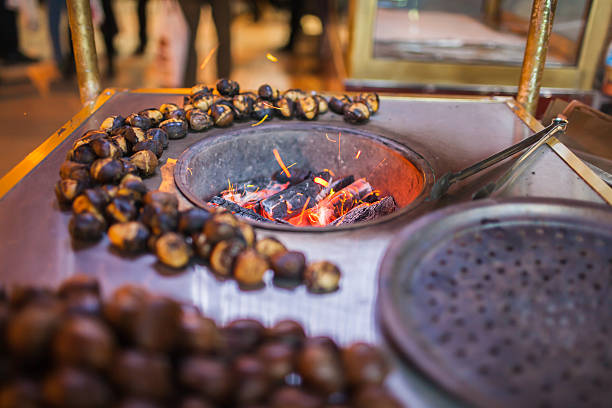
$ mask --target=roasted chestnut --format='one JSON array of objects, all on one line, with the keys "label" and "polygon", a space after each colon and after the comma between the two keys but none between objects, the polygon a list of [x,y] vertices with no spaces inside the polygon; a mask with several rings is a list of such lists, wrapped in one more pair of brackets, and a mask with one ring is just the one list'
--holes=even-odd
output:
[{"label": "roasted chestnut", "polygon": [[129,143],[130,147],[141,141],[143,141],[146,139],[144,130],[140,128],[136,127],[128,126],[123,126],[113,133],[113,135],[120,135],[124,137],[127,141]]},{"label": "roasted chestnut", "polygon": [[144,352],[136,349],[130,349],[120,352],[114,362],[111,374],[114,384],[126,394],[156,400],[161,400],[169,396],[172,391],[172,366],[167,356],[159,353]]},{"label": "roasted chestnut", "polygon": [[240,236],[244,241],[247,247],[253,247],[256,241],[256,236],[254,228],[250,225],[246,223],[238,221],[238,227],[240,234]]},{"label": "roasted chestnut", "polygon": [[238,255],[235,261],[233,271],[234,277],[238,282],[239,284],[247,286],[255,286],[263,284],[263,277],[269,266],[265,258],[253,249],[247,249]]},{"label": "roasted chestnut", "polygon": [[255,245],[255,249],[262,255],[268,259],[270,259],[279,253],[283,253],[287,251],[287,248],[277,239],[272,237],[269,237],[258,240]]},{"label": "roasted chestnut", "polygon": [[266,366],[266,376],[274,383],[282,383],[287,375],[288,375],[294,371],[294,357],[295,351],[289,344],[277,341],[263,344],[258,350],[257,354]]},{"label": "roasted chestnut", "polygon": [[240,88],[239,84],[235,81],[230,80],[226,79],[221,79],[217,82],[216,87],[217,91],[223,96],[232,97],[240,92]]},{"label": "roasted chestnut", "polygon": [[133,202],[129,198],[121,197],[115,197],[106,208],[105,212],[108,218],[111,223],[123,223],[134,220],[137,215],[137,209]]},{"label": "roasted chestnut", "polygon": [[42,404],[42,398],[40,385],[33,381],[28,379],[19,378],[9,383],[8,382],[2,387],[0,387],[0,406],[3,408],[39,408]]},{"label": "roasted chestnut", "polygon": [[169,119],[168,114],[174,111],[175,110],[179,109],[178,105],[174,103],[165,103],[161,105],[159,109],[165,119]]},{"label": "roasted chestnut", "polygon": [[170,193],[157,190],[147,192],[144,198],[144,204],[156,206],[160,208],[164,211],[171,212],[177,212],[178,208],[178,200],[175,195]]},{"label": "roasted chestnut", "polygon": [[345,381],[343,369],[337,349],[324,344],[311,343],[307,342],[298,354],[296,359],[297,371],[307,385],[324,394],[331,394],[337,392],[342,391],[345,385]]},{"label": "roasted chestnut", "polygon": [[64,179],[57,182],[55,187],[55,191],[58,201],[63,205],[67,205],[73,202],[76,197],[81,194],[85,187],[83,183],[77,180],[69,179]]},{"label": "roasted chestnut", "polygon": [[178,227],[178,231],[186,235],[190,235],[202,231],[205,224],[208,220],[212,218],[212,214],[208,211],[195,207],[182,212],[181,212],[179,216]]},{"label": "roasted chestnut", "polygon": [[89,212],[81,212],[83,213],[76,214],[72,217],[69,223],[69,230],[72,237],[77,240],[90,241],[97,241],[102,238],[102,236],[106,228],[106,224],[96,215]]},{"label": "roasted chestnut", "polygon": [[126,339],[132,339],[135,328],[134,325],[136,320],[136,316],[140,313],[146,302],[150,296],[147,291],[140,287],[132,285],[124,285],[113,292],[110,299],[106,303],[104,307],[104,318]]},{"label": "roasted chestnut", "polygon": [[[178,408],[214,408],[214,405],[203,398],[198,396],[185,396],[182,400]],[[255,406],[251,408],[256,408]]]},{"label": "roasted chestnut", "polygon": [[371,114],[375,113],[379,110],[380,100],[378,94],[374,92],[370,93],[363,93],[359,94],[355,101],[365,103],[369,109]]},{"label": "roasted chestnut", "polygon": [[102,309],[102,302],[99,296],[92,293],[84,292],[79,292],[68,295],[63,302],[63,313],[67,315],[79,315],[95,317],[100,316]]},{"label": "roasted chestnut", "polygon": [[90,168],[90,173],[93,179],[102,184],[112,183],[116,183],[120,181],[124,174],[124,168],[121,162],[112,158],[103,158],[95,161]]},{"label": "roasted chestnut", "polygon": [[[318,396],[300,388],[285,386],[275,391],[270,398],[269,408],[318,408],[325,406],[321,398]],[[327,407],[337,407],[334,405],[330,405]]]},{"label": "roasted chestnut", "polygon": [[172,118],[161,122],[160,127],[163,130],[167,133],[169,139],[179,139],[184,137],[187,135],[188,125],[184,120]]},{"label": "roasted chestnut", "polygon": [[83,145],[89,144],[92,141],[99,138],[105,138],[107,135],[107,133],[103,131],[99,130],[90,130],[86,132],[83,135],[73,143],[73,149],[75,149]]},{"label": "roasted chestnut", "polygon": [[[136,315],[133,328],[133,335],[135,343],[146,350],[154,352],[168,352],[174,349],[178,345],[180,333],[181,317],[182,312],[180,304],[173,299],[161,296],[148,296],[144,305]],[[162,240],[164,235],[158,241]],[[167,243],[170,243],[168,238]]]},{"label": "roasted chestnut", "polygon": [[212,354],[217,353],[223,348],[224,344],[220,331],[213,320],[209,319],[194,311],[185,311],[182,316],[180,341],[183,348],[189,352],[199,354]]},{"label": "roasted chestnut", "polygon": [[268,330],[267,337],[273,341],[277,341],[286,344],[295,350],[300,349],[306,336],[303,327],[298,322],[291,320],[281,320]]},{"label": "roasted chestnut", "polygon": [[228,366],[221,361],[212,358],[197,356],[189,356],[182,361],[179,368],[179,380],[182,385],[189,389],[196,391],[205,397],[217,402],[224,402],[233,390],[232,374]]},{"label": "roasted chestnut", "polygon": [[254,103],[253,108],[251,113],[251,117],[258,121],[264,120],[262,119],[270,120],[272,119],[273,111],[272,105],[268,102],[260,99]]},{"label": "roasted chestnut", "polygon": [[246,248],[244,241],[240,239],[234,238],[235,239],[225,240],[220,242],[215,245],[210,256],[210,265],[212,270],[219,275],[225,277],[230,277],[236,257]]},{"label": "roasted chestnut", "polygon": [[46,378],[43,385],[43,398],[46,406],[57,408],[83,408],[106,407],[111,405],[112,397],[112,392],[107,384],[98,376],[88,371],[70,367],[63,367],[58,369]]},{"label": "roasted chestnut", "polygon": [[81,182],[85,185],[89,184],[91,179],[88,166],[84,164],[71,161],[66,161],[61,165],[59,174],[61,179],[70,179],[77,180]]},{"label": "roasted chestnut", "polygon": [[234,113],[231,107],[225,104],[217,103],[211,106],[211,115],[215,125],[219,127],[226,127],[231,125],[234,119]]},{"label": "roasted chestnut", "polygon": [[356,390],[355,394],[352,399],[352,406],[356,408],[401,408],[404,406],[392,396],[384,387],[377,385],[367,385],[369,386],[362,387]]},{"label": "roasted chestnut", "polygon": [[296,116],[301,119],[307,120],[311,120],[315,119],[318,113],[318,103],[313,96],[305,96],[298,99],[295,105]]},{"label": "roasted chestnut", "polygon": [[61,365],[79,366],[96,370],[103,370],[111,365],[115,346],[115,340],[112,333],[99,319],[83,316],[75,316],[63,321],[56,334],[53,346],[53,354],[56,361]]},{"label": "roasted chestnut", "polygon": [[204,233],[197,233],[192,236],[192,238],[194,251],[197,256],[203,259],[209,259],[215,244],[210,241]]},{"label": "roasted chestnut", "polygon": [[266,395],[270,388],[271,384],[266,372],[266,366],[258,357],[251,355],[243,355],[236,358],[233,364],[232,370],[234,378],[233,396],[236,402],[242,407],[246,404],[258,402]]},{"label": "roasted chestnut", "polygon": [[147,139],[147,140],[140,142],[133,146],[132,150],[134,153],[138,152],[142,150],[150,150],[155,154],[157,158],[161,157],[163,150],[163,146],[159,141],[151,139]]},{"label": "roasted chestnut", "polygon": [[327,112],[328,110],[328,103],[326,99],[322,96],[318,94],[314,94],[316,95],[313,95],[318,105],[318,114],[323,114]]},{"label": "roasted chestnut", "polygon": [[119,185],[119,189],[117,193],[116,197],[122,197],[127,198],[139,204],[143,201],[144,197],[148,190],[146,186],[140,177],[132,174],[128,174],[123,177]]},{"label": "roasted chestnut", "polygon": [[132,113],[126,118],[125,122],[131,126],[145,130],[149,129],[152,125],[152,120],[147,116],[136,113]]},{"label": "roasted chestnut", "polygon": [[104,131],[108,133],[109,133],[119,128],[124,125],[125,120],[126,119],[119,115],[115,115],[107,117],[100,126],[100,130]]},{"label": "roasted chestnut", "polygon": [[187,111],[186,117],[190,127],[194,131],[201,131],[206,130],[212,127],[214,123],[212,119],[206,112],[198,108],[194,108]]},{"label": "roasted chestnut", "polygon": [[230,213],[226,212],[213,215],[210,219],[205,222],[204,227],[204,232],[210,242],[214,243],[233,238],[238,237],[241,235],[238,225],[238,220]]},{"label": "roasted chestnut", "polygon": [[158,165],[158,160],[156,154],[149,150],[142,150],[137,152],[130,157],[130,162],[139,169],[140,173],[145,177],[149,177],[153,175]]},{"label": "roasted chestnut", "polygon": [[204,84],[197,84],[193,86],[192,87],[190,90],[191,95],[193,95],[200,92],[212,93],[214,91],[213,89],[208,87]]},{"label": "roasted chestnut", "polygon": [[132,175],[137,176],[141,174],[139,168],[138,168],[131,162],[129,158],[123,158],[119,159],[123,166],[125,176],[126,175]]},{"label": "roasted chestnut", "polygon": [[337,266],[330,262],[326,261],[320,261],[309,264],[304,273],[305,283],[309,291],[316,293],[323,293],[332,292],[338,289],[341,275],[340,271]]},{"label": "roasted chestnut", "polygon": [[143,251],[146,247],[147,240],[149,236],[149,232],[145,225],[139,222],[133,221],[128,222],[123,222],[112,225],[108,231],[108,236],[112,245],[121,250],[127,252],[136,252]]},{"label": "roasted chestnut", "polygon": [[52,343],[53,337],[61,320],[59,308],[33,304],[20,309],[9,321],[6,330],[6,341],[9,349],[12,355],[27,362],[33,362],[43,360],[48,353]]},{"label": "roasted chestnut", "polygon": [[253,352],[263,341],[265,336],[265,328],[259,321],[252,319],[239,319],[231,322],[224,327],[222,331],[226,342],[228,352],[234,355]]},{"label": "roasted chestnut", "polygon": [[298,101],[298,99],[307,95],[303,90],[299,89],[290,89],[285,91],[282,95],[284,97],[289,99],[293,101],[294,103]]},{"label": "roasted chestnut", "polygon": [[159,128],[152,128],[147,131],[145,135],[147,140],[153,140],[157,141],[161,144],[163,149],[167,149],[169,142],[167,133],[163,130]]},{"label": "roasted chestnut", "polygon": [[303,278],[303,274],[305,269],[306,261],[304,254],[296,251],[285,251],[287,252],[282,252],[275,255],[270,258],[270,263],[271,267],[274,272],[274,278],[283,281],[301,282]]},{"label": "roasted chestnut", "polygon": [[114,141],[104,138],[99,138],[101,139],[96,139],[91,142],[90,145],[97,156],[101,158],[112,158],[117,159],[123,155],[123,151],[116,145]]},{"label": "roasted chestnut", "polygon": [[129,145],[127,140],[124,136],[120,134],[116,134],[116,135],[110,137],[110,140],[118,147],[121,152],[121,155],[125,155],[129,153],[130,149],[130,145]]},{"label": "roasted chestnut", "polygon": [[148,127],[157,127],[164,119],[164,117],[163,113],[159,110],[154,108],[150,108],[142,111],[137,114],[139,115],[148,118],[150,121],[150,126]]},{"label": "roasted chestnut", "polygon": [[294,114],[294,102],[288,98],[282,97],[275,102],[276,110],[277,115],[285,119],[291,119]]},{"label": "roasted chestnut", "polygon": [[250,93],[246,93],[240,94],[234,96],[232,100],[232,106],[234,107],[237,120],[241,120],[249,117],[253,109],[256,97]]},{"label": "roasted chestnut", "polygon": [[202,110],[203,112],[207,112],[209,110],[213,103],[214,98],[212,93],[206,92],[199,92],[191,96],[190,102],[193,107]]},{"label": "roasted chestnut", "polygon": [[84,144],[72,149],[67,156],[67,160],[68,160],[80,163],[89,164],[96,160],[97,156],[89,144]]},{"label": "roasted chestnut", "polygon": [[171,232],[166,232],[158,238],[155,244],[156,254],[161,263],[174,268],[181,268],[188,264],[191,254],[191,249],[187,244],[181,235]]},{"label": "roasted chestnut", "polygon": [[158,206],[152,205],[146,205],[143,209],[141,219],[144,224],[148,226],[153,235],[160,235],[166,232],[171,232],[176,230],[178,221],[177,212],[172,210],[168,211]]},{"label": "roasted chestnut", "polygon": [[167,114],[167,120],[173,119],[185,121],[186,119],[186,110],[183,108],[179,108]]},{"label": "roasted chestnut", "polygon": [[342,351],[342,359],[348,383],[356,387],[366,384],[382,384],[389,372],[389,368],[387,363],[381,353],[378,349],[368,344],[359,342],[353,344]]},{"label": "roasted chestnut", "polygon": [[355,124],[363,123],[368,121],[370,116],[370,112],[368,107],[365,103],[361,102],[354,102],[347,106],[344,111],[344,120],[350,123]]},{"label": "roasted chestnut", "polygon": [[260,86],[258,90],[258,94],[259,98],[272,102],[279,98],[279,91],[274,89],[269,85],[265,84]]},{"label": "roasted chestnut", "polygon": [[92,276],[84,274],[75,274],[63,281],[59,287],[57,293],[60,298],[66,298],[71,295],[77,293],[91,293],[95,295],[100,295],[100,286],[98,280]]},{"label": "roasted chestnut", "polygon": [[329,109],[330,109],[335,113],[340,114],[344,114],[344,111],[348,105],[352,103],[351,99],[346,95],[339,97],[333,96],[331,97],[328,103]]}]

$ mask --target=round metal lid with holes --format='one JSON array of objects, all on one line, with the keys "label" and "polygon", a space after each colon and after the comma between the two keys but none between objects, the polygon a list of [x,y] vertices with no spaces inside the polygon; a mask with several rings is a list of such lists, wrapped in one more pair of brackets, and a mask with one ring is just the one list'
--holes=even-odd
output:
[{"label": "round metal lid with holes", "polygon": [[506,199],[475,202],[447,208],[418,219],[401,232],[387,251],[380,266],[378,302],[383,328],[400,351],[434,381],[467,402],[479,407],[609,407],[612,395],[612,210],[608,207],[566,200],[534,199]]}]

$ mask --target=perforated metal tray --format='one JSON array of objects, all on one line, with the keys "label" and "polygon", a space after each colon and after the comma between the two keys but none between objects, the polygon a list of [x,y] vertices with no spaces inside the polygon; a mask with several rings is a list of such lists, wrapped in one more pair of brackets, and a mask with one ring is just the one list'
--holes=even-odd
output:
[{"label": "perforated metal tray", "polygon": [[612,210],[606,207],[569,201],[514,199],[502,201],[490,200],[451,207],[425,216],[403,230],[384,256],[381,266],[378,303],[384,328],[400,351],[433,380],[471,404],[481,407],[609,407],[612,402],[612,349],[610,342],[612,331]]}]

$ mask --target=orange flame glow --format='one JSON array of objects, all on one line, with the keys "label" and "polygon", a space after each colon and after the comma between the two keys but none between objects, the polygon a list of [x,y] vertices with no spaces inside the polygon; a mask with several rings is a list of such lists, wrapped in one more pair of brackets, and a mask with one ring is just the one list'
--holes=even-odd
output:
[{"label": "orange flame glow", "polygon": [[266,56],[266,58],[272,62],[277,62],[278,60],[278,58],[273,55],[269,53],[267,53]]},{"label": "orange flame glow", "polygon": [[329,182],[324,179],[320,177],[316,177],[312,180],[316,183],[324,187],[328,187],[329,186]]},{"label": "orange flame glow", "polygon": [[277,149],[273,149],[273,153],[275,157],[276,160],[280,166],[287,177],[291,178],[291,175],[288,169],[285,165]]},{"label": "orange flame glow", "polygon": [[361,150],[359,150],[356,155],[355,158],[355,160],[359,159],[359,158],[361,154]]}]

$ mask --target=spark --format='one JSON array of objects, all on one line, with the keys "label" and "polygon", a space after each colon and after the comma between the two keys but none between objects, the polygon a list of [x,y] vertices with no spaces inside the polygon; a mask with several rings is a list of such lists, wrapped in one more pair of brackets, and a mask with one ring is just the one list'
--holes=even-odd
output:
[{"label": "spark", "polygon": [[268,114],[266,114],[260,121],[256,123],[251,125],[253,127],[257,126],[261,124],[268,118]]},{"label": "spark", "polygon": [[326,132],[325,136],[327,140],[331,142],[336,143],[336,140],[331,139]]},{"label": "spark", "polygon": [[292,167],[298,163],[295,162],[291,164],[292,165],[287,166],[287,170],[288,169]]},{"label": "spark", "polygon": [[190,174],[191,175],[193,176],[192,170],[189,166],[187,169],[187,170]]},{"label": "spark", "polygon": [[273,153],[278,163],[281,167],[283,171],[287,176],[287,177],[291,178],[291,175],[288,169],[283,162],[281,157],[277,149],[273,149]]},{"label": "spark", "polygon": [[266,58],[272,62],[277,62],[278,60],[279,59],[270,53],[267,53],[266,56]]},{"label": "spark", "polygon": [[206,66],[218,48],[218,45],[210,50],[208,54],[205,58],[200,66],[200,69],[203,70]]},{"label": "spark", "polygon": [[328,187],[329,186],[329,182],[324,179],[320,177],[316,177],[312,180],[316,183],[324,187]]},{"label": "spark", "polygon": [[386,158],[383,158],[373,169],[370,173],[370,175],[380,166],[386,161]]},{"label": "spark", "polygon": [[281,109],[283,108],[277,107],[273,105],[268,102],[264,101],[263,104],[264,106],[275,109],[279,110],[283,110]]},{"label": "spark", "polygon": [[340,144],[341,132],[339,132],[338,137],[338,160],[341,161]]},{"label": "spark", "polygon": [[355,160],[359,159],[359,158],[361,154],[361,150],[359,150],[356,155],[355,158]]}]

